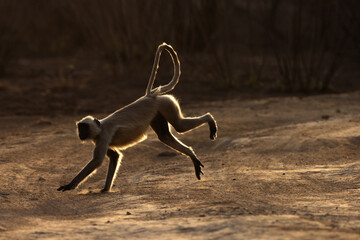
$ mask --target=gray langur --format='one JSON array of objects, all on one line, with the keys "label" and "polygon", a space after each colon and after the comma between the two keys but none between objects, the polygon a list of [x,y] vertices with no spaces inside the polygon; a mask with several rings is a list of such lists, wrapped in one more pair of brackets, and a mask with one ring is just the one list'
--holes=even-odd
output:
[{"label": "gray langur", "polygon": [[[204,167],[195,154],[191,147],[187,146],[177,139],[171,132],[169,128],[169,123],[173,126],[176,131],[182,133],[186,132],[198,127],[203,124],[208,123],[210,131],[210,139],[214,140],[217,136],[217,125],[215,120],[212,115],[208,113],[198,117],[183,117],[179,104],[173,96],[164,94],[172,90],[178,82],[180,75],[180,63],[177,54],[171,46],[164,43],[159,46],[155,55],[155,59],[145,95],[134,102],[116,111],[103,119],[99,120],[91,116],[86,117],[77,122],[78,137],[82,140],[92,140],[95,145],[92,159],[78,174],[69,184],[61,186],[56,190],[63,191],[74,189],[101,165],[106,154],[110,160],[108,170],[105,187],[101,191],[106,192],[110,191],[122,158],[121,151],[140,142],[146,138],[146,133],[149,126],[154,130],[161,142],[181,153],[190,157],[194,165],[196,177],[200,180],[200,174],[203,174],[201,167]],[[153,86],[159,66],[159,61],[161,54],[164,49],[170,54],[174,65],[174,74],[172,80],[166,85],[153,89]]]}]

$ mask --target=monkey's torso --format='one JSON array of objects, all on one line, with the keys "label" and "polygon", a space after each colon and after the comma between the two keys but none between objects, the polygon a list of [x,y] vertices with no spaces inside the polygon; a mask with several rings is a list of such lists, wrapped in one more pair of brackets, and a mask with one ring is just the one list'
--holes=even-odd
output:
[{"label": "monkey's torso", "polygon": [[119,149],[124,149],[133,145],[141,141],[146,139],[146,133],[149,127],[150,123],[153,119],[158,111],[158,106],[161,101],[159,101],[159,97],[148,97],[144,96],[136,101],[120,109],[101,120],[101,126],[103,130],[101,134],[110,135],[111,137],[110,147],[115,147]]}]

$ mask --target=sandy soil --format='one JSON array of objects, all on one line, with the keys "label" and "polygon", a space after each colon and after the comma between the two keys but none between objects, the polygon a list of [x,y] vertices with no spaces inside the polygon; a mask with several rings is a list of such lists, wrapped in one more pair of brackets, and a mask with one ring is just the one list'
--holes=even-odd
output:
[{"label": "sandy soil", "polygon": [[[219,138],[214,142],[208,141],[208,127],[203,127],[178,137],[185,143],[192,146],[205,166],[203,179],[199,182],[195,177],[191,160],[170,150],[159,142],[150,130],[147,140],[124,152],[123,162],[116,180],[113,192],[104,194],[97,193],[104,185],[108,161],[90,178],[76,190],[67,192],[56,192],[57,187],[71,180],[90,158],[92,149],[91,144],[81,144],[76,135],[74,122],[83,116],[56,117],[18,116],[0,117],[0,207],[0,239],[211,239],[360,239],[360,93],[347,94],[306,97],[267,98],[260,100],[235,100],[211,102],[184,106],[183,111],[190,116],[210,111],[219,122]],[[96,114],[101,118],[105,114]]]}]

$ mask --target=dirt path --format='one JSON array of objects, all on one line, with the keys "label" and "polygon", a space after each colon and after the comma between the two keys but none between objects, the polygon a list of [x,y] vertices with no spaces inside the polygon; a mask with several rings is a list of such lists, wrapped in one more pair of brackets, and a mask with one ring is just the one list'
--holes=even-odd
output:
[{"label": "dirt path", "polygon": [[183,110],[189,116],[211,111],[220,125],[219,139],[214,142],[209,141],[207,126],[178,137],[187,144],[192,146],[205,166],[202,181],[196,180],[191,161],[184,156],[176,154],[160,143],[151,131],[146,141],[124,152],[124,158],[112,193],[104,194],[96,193],[103,187],[107,168],[107,162],[90,178],[75,191],[60,193],[56,188],[72,179],[91,157],[92,145],[81,144],[74,133],[74,121],[83,116],[50,118],[32,117],[0,117],[2,129],[0,135],[0,239],[181,239],[328,239],[360,239],[360,92],[351,94],[318,96],[302,98],[269,98],[264,100],[212,102],[206,104],[186,106]]}]

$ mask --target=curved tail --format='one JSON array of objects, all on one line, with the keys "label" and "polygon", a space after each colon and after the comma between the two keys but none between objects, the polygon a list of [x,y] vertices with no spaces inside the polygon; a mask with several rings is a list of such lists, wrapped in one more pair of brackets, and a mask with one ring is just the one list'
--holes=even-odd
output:
[{"label": "curved tail", "polygon": [[[171,45],[165,44],[167,43],[161,43],[163,44],[159,45],[156,52],[152,70],[148,83],[146,91],[146,96],[154,96],[152,97],[171,91],[176,85],[178,83],[181,72],[180,69],[180,63],[177,54]],[[152,89],[155,79],[156,79],[157,71],[159,67],[159,62],[161,54],[164,49],[169,53],[172,59],[174,67],[174,72],[173,77],[169,83],[163,86],[160,86],[154,89]]]}]

